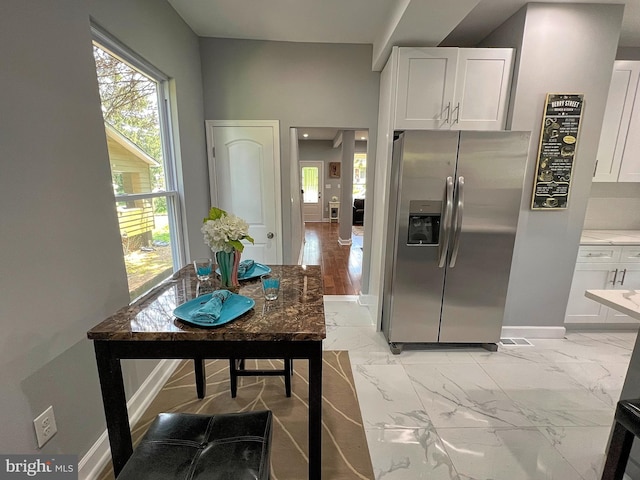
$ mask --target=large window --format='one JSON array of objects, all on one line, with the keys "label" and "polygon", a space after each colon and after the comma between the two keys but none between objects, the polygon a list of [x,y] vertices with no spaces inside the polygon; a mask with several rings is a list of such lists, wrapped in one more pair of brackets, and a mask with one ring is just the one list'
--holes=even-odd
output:
[{"label": "large window", "polygon": [[95,60],[111,170],[111,181],[113,188],[131,301],[168,276],[182,264],[182,244],[177,226],[179,202],[175,179],[175,166],[170,137],[167,78],[160,72],[109,38],[101,31],[94,29],[93,51]]}]

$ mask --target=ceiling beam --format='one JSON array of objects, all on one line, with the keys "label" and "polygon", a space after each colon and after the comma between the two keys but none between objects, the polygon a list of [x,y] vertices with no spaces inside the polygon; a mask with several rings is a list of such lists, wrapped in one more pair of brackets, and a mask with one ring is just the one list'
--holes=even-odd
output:
[{"label": "ceiling beam", "polygon": [[337,148],[342,144],[343,132],[344,131],[338,130],[333,140],[333,148]]}]

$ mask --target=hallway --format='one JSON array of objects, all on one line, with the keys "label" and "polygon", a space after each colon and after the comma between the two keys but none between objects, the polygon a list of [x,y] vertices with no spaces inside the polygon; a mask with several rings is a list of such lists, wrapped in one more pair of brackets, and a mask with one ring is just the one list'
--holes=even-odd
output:
[{"label": "hallway", "polygon": [[[305,222],[305,241],[302,264],[311,265],[321,265],[323,274],[324,290],[324,295],[359,295],[361,291],[362,255],[362,235],[352,234],[352,246],[342,246],[338,244],[338,231],[339,227],[338,223],[315,222]],[[359,234],[363,228],[356,228]]]}]

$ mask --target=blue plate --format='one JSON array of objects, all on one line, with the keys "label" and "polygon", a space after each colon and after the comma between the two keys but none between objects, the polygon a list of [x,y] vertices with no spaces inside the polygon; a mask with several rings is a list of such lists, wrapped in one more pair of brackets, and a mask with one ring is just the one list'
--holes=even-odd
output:
[{"label": "blue plate", "polygon": [[229,297],[223,304],[220,316],[217,321],[213,322],[192,318],[195,312],[211,299],[213,293],[209,293],[196,298],[185,303],[176,308],[173,313],[176,317],[188,323],[201,327],[214,327],[223,325],[232,321],[253,308],[255,304],[254,300],[245,296],[231,293]]},{"label": "blue plate", "polygon": [[[251,269],[249,269],[243,276],[239,276],[237,280],[246,280],[258,277],[271,272],[271,268],[265,265],[256,262]],[[218,267],[215,272],[220,276],[220,271]]]}]

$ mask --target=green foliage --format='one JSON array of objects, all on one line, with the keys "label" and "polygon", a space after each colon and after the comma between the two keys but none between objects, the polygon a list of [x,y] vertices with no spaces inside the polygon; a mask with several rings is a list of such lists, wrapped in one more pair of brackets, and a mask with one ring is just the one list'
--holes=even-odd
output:
[{"label": "green foliage", "polygon": [[170,236],[169,227],[167,226],[161,229],[153,231],[153,235],[152,237],[153,241],[164,242],[170,243]]},{"label": "green foliage", "polygon": [[154,213],[157,214],[166,214],[167,212],[167,204],[166,197],[158,197],[154,199]]},{"label": "green foliage", "polygon": [[219,220],[217,219],[224,217],[222,216],[227,216],[227,212],[223,210],[216,207],[212,207],[209,212],[209,216],[203,219],[203,223],[209,220]]},{"label": "green foliage", "polygon": [[[162,163],[162,147],[160,131],[158,104],[158,86],[156,82],[94,44],[93,48],[104,120],[153,158]],[[160,167],[158,175],[152,175],[152,187],[156,191],[164,188],[164,175]]]}]

